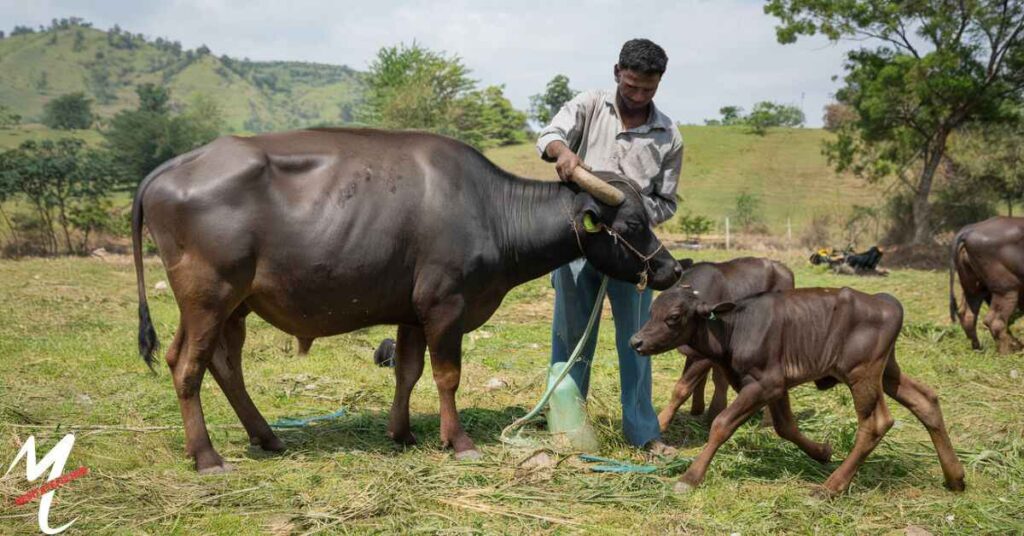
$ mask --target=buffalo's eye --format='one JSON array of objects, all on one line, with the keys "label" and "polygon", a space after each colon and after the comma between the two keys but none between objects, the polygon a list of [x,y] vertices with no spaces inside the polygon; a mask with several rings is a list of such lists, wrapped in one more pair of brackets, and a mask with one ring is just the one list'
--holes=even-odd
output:
[{"label": "buffalo's eye", "polygon": [[674,313],[670,315],[666,318],[666,323],[671,324],[678,324],[681,319],[681,315],[678,313]]}]

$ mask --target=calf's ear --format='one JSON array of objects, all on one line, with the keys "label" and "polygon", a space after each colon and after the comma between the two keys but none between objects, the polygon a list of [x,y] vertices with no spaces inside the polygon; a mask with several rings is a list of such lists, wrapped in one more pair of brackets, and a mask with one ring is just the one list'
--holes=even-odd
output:
[{"label": "calf's ear", "polygon": [[694,263],[693,259],[687,258],[677,258],[676,260],[679,264],[683,270],[687,270],[692,267]]},{"label": "calf's ear", "polygon": [[729,312],[736,307],[734,303],[730,302],[722,302],[712,306],[712,305],[705,303],[698,305],[696,310],[698,314],[708,319],[715,319],[717,315]]}]

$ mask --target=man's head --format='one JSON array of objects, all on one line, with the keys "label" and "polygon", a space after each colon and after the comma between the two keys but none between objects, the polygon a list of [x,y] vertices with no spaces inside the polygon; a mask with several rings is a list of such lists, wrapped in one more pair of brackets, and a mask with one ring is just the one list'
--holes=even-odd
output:
[{"label": "man's head", "polygon": [[614,67],[614,75],[621,104],[631,111],[637,111],[645,109],[653,100],[662,76],[666,69],[668,59],[664,50],[658,45],[647,39],[633,39],[626,42],[621,49],[618,62]]}]

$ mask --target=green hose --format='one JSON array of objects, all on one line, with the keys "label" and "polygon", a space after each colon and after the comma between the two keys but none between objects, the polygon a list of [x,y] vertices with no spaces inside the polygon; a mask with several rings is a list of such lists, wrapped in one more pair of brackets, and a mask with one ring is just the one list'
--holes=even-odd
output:
[{"label": "green hose", "polygon": [[503,429],[499,437],[502,442],[510,445],[522,447],[536,447],[538,442],[522,437],[519,432],[513,437],[508,436],[514,431],[520,429],[538,415],[548,402],[554,391],[569,372],[574,364],[579,360],[584,346],[591,333],[602,308],[608,282],[608,277],[604,276],[598,291],[597,299],[584,332],[561,372],[557,378],[549,384],[546,391],[536,406],[528,413]]}]

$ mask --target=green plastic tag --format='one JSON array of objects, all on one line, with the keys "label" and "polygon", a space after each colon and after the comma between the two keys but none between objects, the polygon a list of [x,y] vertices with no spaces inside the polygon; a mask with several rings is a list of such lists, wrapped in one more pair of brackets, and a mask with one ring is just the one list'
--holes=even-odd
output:
[{"label": "green plastic tag", "polygon": [[600,231],[600,229],[593,221],[592,216],[589,212],[584,215],[583,221],[583,225],[586,232],[591,233],[596,233]]}]

